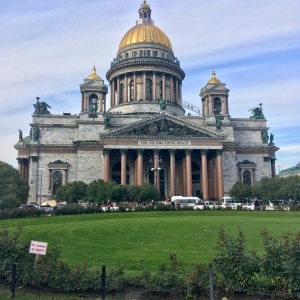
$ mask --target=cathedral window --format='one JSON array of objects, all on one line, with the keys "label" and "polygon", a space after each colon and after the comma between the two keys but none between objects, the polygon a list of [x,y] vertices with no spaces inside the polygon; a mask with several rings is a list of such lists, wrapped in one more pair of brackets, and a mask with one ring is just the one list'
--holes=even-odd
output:
[{"label": "cathedral window", "polygon": [[150,79],[146,79],[146,100],[152,100],[152,80]]},{"label": "cathedral window", "polygon": [[244,161],[238,163],[239,170],[240,176],[240,181],[245,184],[248,185],[253,185],[255,182],[255,175],[256,165],[255,163],[248,160],[244,160]]},{"label": "cathedral window", "polygon": [[63,175],[61,171],[55,171],[53,174],[53,195],[55,195],[57,189],[61,186],[62,186],[63,182]]},{"label": "cathedral window", "polygon": [[89,111],[92,113],[96,113],[98,110],[98,106],[99,100],[97,95],[95,94],[91,94],[89,97]]},{"label": "cathedral window", "polygon": [[142,57],[144,52],[143,50],[139,50],[139,56]]},{"label": "cathedral window", "polygon": [[162,94],[163,90],[162,87],[163,87],[162,83],[162,79],[159,83],[159,98],[162,99],[162,98],[163,92]]},{"label": "cathedral window", "polygon": [[161,54],[162,58],[165,58],[165,53],[163,51]]},{"label": "cathedral window", "polygon": [[134,84],[133,80],[131,80],[130,85],[130,101],[133,101],[134,99]]},{"label": "cathedral window", "polygon": [[153,56],[156,57],[158,56],[158,51],[153,51]]},{"label": "cathedral window", "polygon": [[149,50],[147,50],[147,56],[151,56],[151,51]]},{"label": "cathedral window", "polygon": [[213,105],[214,111],[214,115],[217,115],[221,114],[221,99],[218,97],[217,97],[213,99]]},{"label": "cathedral window", "polygon": [[129,56],[129,53],[127,51],[125,54],[126,60]]},{"label": "cathedral window", "polygon": [[249,170],[245,170],[243,173],[243,183],[246,185],[250,185],[251,187],[251,174]]},{"label": "cathedral window", "polygon": [[122,82],[120,85],[120,103],[123,103],[124,101],[124,85]]},{"label": "cathedral window", "polygon": [[49,174],[48,188],[51,192],[51,195],[55,195],[57,189],[61,186],[66,184],[67,182],[67,177],[69,164],[60,160],[55,160],[57,161],[51,162],[48,164]]}]

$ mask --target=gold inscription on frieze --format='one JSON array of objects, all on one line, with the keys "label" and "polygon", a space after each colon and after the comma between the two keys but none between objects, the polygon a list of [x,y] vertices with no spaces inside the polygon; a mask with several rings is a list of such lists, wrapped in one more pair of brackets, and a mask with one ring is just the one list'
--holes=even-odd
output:
[{"label": "gold inscription on frieze", "polygon": [[139,141],[139,145],[165,145],[169,146],[170,145],[191,145],[191,142],[189,141]]}]

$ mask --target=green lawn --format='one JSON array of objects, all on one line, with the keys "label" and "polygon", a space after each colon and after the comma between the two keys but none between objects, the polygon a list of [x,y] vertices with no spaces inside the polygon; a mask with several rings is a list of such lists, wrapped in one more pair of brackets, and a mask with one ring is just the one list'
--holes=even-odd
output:
[{"label": "green lawn", "polygon": [[104,264],[108,267],[117,267],[124,265],[126,271],[134,272],[143,266],[149,270],[156,270],[157,266],[168,261],[169,254],[175,252],[179,261],[188,267],[200,262],[207,263],[213,257],[219,230],[223,227],[235,235],[238,228],[242,229],[245,235],[249,249],[256,249],[262,252],[262,240],[259,229],[265,228],[273,236],[279,236],[287,232],[296,233],[300,232],[300,226],[299,221],[300,213],[296,212],[276,211],[272,212],[254,211],[181,211],[179,212],[115,213],[72,216],[57,216],[17,220],[0,220],[0,226],[14,230],[19,224],[23,225],[22,240],[35,240],[47,242],[51,248],[57,243],[61,246],[63,259],[71,264],[86,261],[95,266],[100,266]]}]

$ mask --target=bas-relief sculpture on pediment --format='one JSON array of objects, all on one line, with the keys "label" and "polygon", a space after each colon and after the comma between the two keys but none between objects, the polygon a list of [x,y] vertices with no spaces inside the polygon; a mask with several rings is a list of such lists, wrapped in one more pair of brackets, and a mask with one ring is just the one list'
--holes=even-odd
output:
[{"label": "bas-relief sculpture on pediment", "polygon": [[127,136],[139,136],[160,137],[182,137],[186,136],[201,137],[209,137],[211,136],[200,131],[181,124],[178,124],[167,119],[163,119],[161,120],[155,121],[148,124],[121,132],[116,135],[122,136],[126,135]]}]

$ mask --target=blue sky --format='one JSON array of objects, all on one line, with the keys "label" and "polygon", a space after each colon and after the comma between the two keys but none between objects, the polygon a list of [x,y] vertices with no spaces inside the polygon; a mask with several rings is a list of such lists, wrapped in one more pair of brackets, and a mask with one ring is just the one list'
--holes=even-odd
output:
[{"label": "blue sky", "polygon": [[[199,91],[209,81],[213,67],[217,76],[230,89],[229,100],[231,117],[250,117],[249,110],[261,103],[270,128],[269,133],[274,133],[274,142],[280,149],[277,153],[277,171],[297,164],[300,160],[300,126],[299,121],[300,97],[300,1],[288,0],[253,0],[249,1],[231,0],[214,1],[176,0],[148,0],[156,26],[160,27],[170,38],[175,56],[179,59],[187,77],[183,82],[183,100],[200,107]],[[98,74],[107,82],[105,76],[110,67],[110,63],[116,55],[121,37],[134,25],[138,17],[138,9],[143,0],[68,0],[64,1],[16,0],[2,0],[0,8],[0,66],[0,136],[1,140],[0,159],[17,167],[16,152],[12,146],[18,141],[18,129],[22,130],[24,136],[28,135],[35,97],[38,96],[52,106],[51,113],[60,114],[67,112],[78,115],[80,108],[80,96],[79,85],[90,73],[95,61]]]}]

